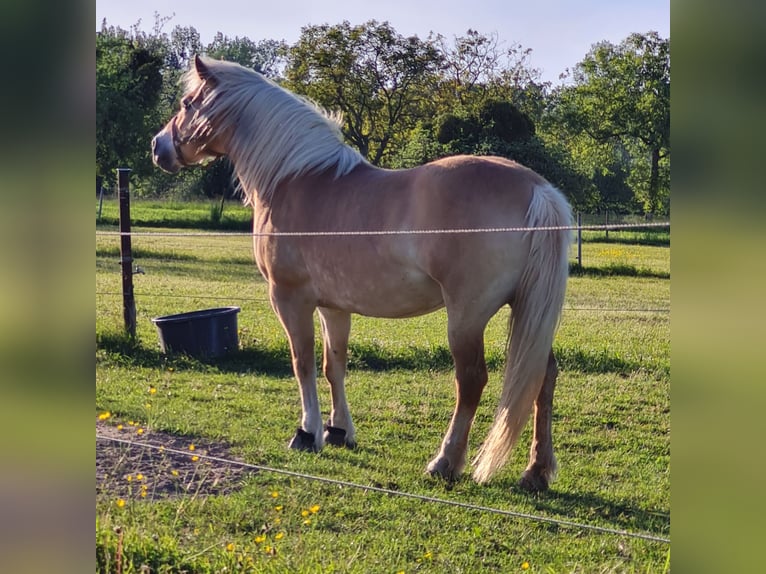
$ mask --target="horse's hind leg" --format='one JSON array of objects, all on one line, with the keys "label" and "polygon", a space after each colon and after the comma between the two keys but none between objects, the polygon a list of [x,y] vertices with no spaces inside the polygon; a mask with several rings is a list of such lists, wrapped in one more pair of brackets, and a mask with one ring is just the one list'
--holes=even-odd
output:
[{"label": "horse's hind leg", "polygon": [[546,490],[555,476],[557,469],[557,465],[553,450],[552,433],[552,409],[553,397],[558,371],[557,364],[552,350],[551,350],[543,384],[535,403],[534,429],[528,466],[523,473],[519,483],[520,487],[531,492],[541,492]]},{"label": "horse's hind leg", "polygon": [[451,421],[438,454],[427,466],[427,472],[452,480],[459,477],[465,466],[469,432],[484,388],[488,379],[484,353],[483,333],[486,322],[482,322],[479,326],[466,327],[454,324],[457,323],[450,318],[449,342],[455,365],[457,402]]},{"label": "horse's hind leg", "polygon": [[351,321],[350,313],[320,307],[319,312],[321,322],[324,346],[323,367],[324,374],[330,384],[332,400],[332,408],[330,416],[324,435],[325,442],[337,446],[355,447],[355,431],[345,393],[345,378],[347,363],[347,352]]}]

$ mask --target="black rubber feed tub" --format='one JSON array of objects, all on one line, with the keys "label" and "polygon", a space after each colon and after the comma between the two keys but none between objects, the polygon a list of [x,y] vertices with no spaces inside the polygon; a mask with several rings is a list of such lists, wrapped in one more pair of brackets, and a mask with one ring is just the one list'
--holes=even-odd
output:
[{"label": "black rubber feed tub", "polygon": [[178,314],[164,316],[151,319],[157,329],[161,348],[164,353],[184,353],[197,358],[217,358],[238,350],[238,339],[237,318],[240,308],[235,306],[207,309]]}]

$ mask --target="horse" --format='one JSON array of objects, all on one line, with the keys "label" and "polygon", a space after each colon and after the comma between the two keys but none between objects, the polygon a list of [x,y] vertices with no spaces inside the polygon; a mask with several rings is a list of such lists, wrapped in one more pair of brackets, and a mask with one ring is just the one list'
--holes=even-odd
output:
[{"label": "horse", "polygon": [[[484,347],[484,331],[489,320],[506,304],[511,308],[503,387],[491,429],[474,460],[473,479],[485,484],[506,461],[534,409],[534,428],[528,464],[518,483],[525,491],[546,491],[557,470],[551,432],[552,402],[558,370],[552,347],[564,300],[568,275],[571,209],[564,195],[537,172],[501,157],[450,156],[410,169],[393,170],[376,167],[342,140],[342,119],[252,70],[231,62],[197,56],[182,80],[185,89],[179,110],[152,140],[152,161],[170,174],[226,155],[231,162],[245,201],[254,210],[253,242],[255,261],[268,286],[270,302],[288,337],[294,375],[299,385],[303,415],[289,448],[317,452],[326,444],[354,448],[357,439],[345,392],[348,346],[352,314],[385,318],[413,317],[446,308],[448,342],[455,368],[456,405],[437,455],[426,465],[426,472],[451,481],[460,477],[466,465],[469,432],[488,376]],[[327,424],[323,423],[317,392],[317,366],[314,351],[314,312],[319,315],[323,345],[323,372],[330,386],[332,404]]]}]

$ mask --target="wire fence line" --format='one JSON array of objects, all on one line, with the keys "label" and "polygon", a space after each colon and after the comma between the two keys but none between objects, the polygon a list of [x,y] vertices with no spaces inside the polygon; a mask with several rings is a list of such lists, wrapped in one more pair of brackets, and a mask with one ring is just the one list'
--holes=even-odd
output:
[{"label": "wire fence line", "polygon": [[[558,526],[590,531],[669,544],[669,538],[647,533],[629,531],[537,515],[516,511],[477,505],[470,503],[405,492],[376,486],[359,484],[348,481],[314,475],[227,459],[220,457],[202,454],[196,454],[200,459],[262,472],[284,475],[304,480],[324,483],[346,488],[350,488],[379,493],[397,497],[413,499],[428,503],[450,506],[481,512],[496,514],[521,519],[557,525]],[[188,456],[188,452],[160,445],[139,442],[101,435],[97,432],[95,438],[131,446]]]},{"label": "wire fence line", "polygon": [[552,231],[613,231],[649,228],[670,228],[670,221],[660,222],[630,223],[620,224],[551,226],[529,227],[458,228],[450,229],[379,230],[308,231],[242,232],[222,232],[218,231],[204,232],[171,232],[133,231],[127,232],[100,230],[95,231],[97,236],[168,237],[318,237],[392,236],[411,235],[435,235],[527,232]]},{"label": "wire fence line", "polygon": [[434,235],[500,233],[551,231],[606,230],[610,231],[643,228],[670,228],[670,222],[660,222],[648,224],[626,224],[618,226],[613,225],[573,226],[508,227],[484,228],[423,229],[413,230],[355,230],[331,231],[254,232],[220,232],[216,231],[206,232],[142,232],[96,231],[96,235],[160,237],[306,237],[383,236],[416,235]]},{"label": "wire fence line", "polygon": [[[269,298],[261,298],[237,296],[220,296],[198,295],[154,293],[136,291],[134,295],[143,297],[156,298],[194,299],[207,300],[234,301],[246,301],[264,303],[270,303]],[[614,308],[592,307],[569,307],[565,306],[562,310],[567,311],[611,312],[619,312],[670,313],[670,308]],[[121,297],[123,293],[114,291],[95,292],[97,296],[110,296]]]}]

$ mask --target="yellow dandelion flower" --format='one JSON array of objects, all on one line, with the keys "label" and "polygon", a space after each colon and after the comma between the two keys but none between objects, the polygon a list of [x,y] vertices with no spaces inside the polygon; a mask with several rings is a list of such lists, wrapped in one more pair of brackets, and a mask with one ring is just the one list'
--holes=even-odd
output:
[{"label": "yellow dandelion flower", "polygon": [[162,445],[160,445],[158,450],[160,451],[158,452],[163,452],[165,451],[165,447]]},{"label": "yellow dandelion flower", "polygon": [[141,481],[144,479],[144,475],[140,473],[139,472],[136,476],[136,480]]},{"label": "yellow dandelion flower", "polygon": [[266,541],[266,536],[264,535],[258,535],[260,536],[256,536],[254,540],[256,544],[260,544]]},{"label": "yellow dandelion flower", "polygon": [[142,428],[138,428],[136,432],[137,435],[142,435],[144,433],[144,429]]},{"label": "yellow dandelion flower", "polygon": [[301,516],[305,518],[306,517],[309,515],[309,511],[308,510],[304,510],[301,512]]},{"label": "yellow dandelion flower", "polygon": [[303,524],[307,526],[311,524],[311,519],[307,519],[303,521]]},{"label": "yellow dandelion flower", "polygon": [[530,567],[529,563],[525,561],[525,562],[522,563],[521,568],[524,570],[526,570],[530,568]]},{"label": "yellow dandelion flower", "polygon": [[172,471],[171,469],[171,473],[174,477],[178,477],[179,475],[179,471],[175,469],[173,469]]},{"label": "yellow dandelion flower", "polygon": [[432,552],[428,551],[430,552],[426,552],[423,556],[423,558],[427,559],[431,559],[432,557]]},{"label": "yellow dandelion flower", "polygon": [[188,448],[189,451],[194,451],[196,448],[197,447],[193,444],[190,444]]},{"label": "yellow dandelion flower", "polygon": [[284,536],[285,535],[284,532],[280,532],[275,535],[275,540],[281,540]]},{"label": "yellow dandelion flower", "polygon": [[108,411],[105,412],[100,414],[98,417],[99,420],[105,420],[111,417],[111,413]]},{"label": "yellow dandelion flower", "polygon": [[193,462],[197,462],[199,460],[199,456],[195,455],[191,457],[191,459]]},{"label": "yellow dandelion flower", "polygon": [[121,498],[116,501],[116,504],[118,508],[122,508],[124,507],[126,503],[124,499]]},{"label": "yellow dandelion flower", "polygon": [[235,545],[232,543],[228,543],[226,547],[226,550],[229,552],[233,552],[235,548]]},{"label": "yellow dandelion flower", "polygon": [[280,517],[276,517],[273,522],[276,525],[280,525],[281,523],[281,519]]},{"label": "yellow dandelion flower", "polygon": [[142,490],[140,493],[140,495],[142,498],[147,496],[147,492],[146,490]]},{"label": "yellow dandelion flower", "polygon": [[138,424],[133,421],[129,421],[128,424],[130,426],[136,426],[134,425]]},{"label": "yellow dandelion flower", "polygon": [[127,482],[131,482],[133,480],[133,476],[129,474],[125,478]]},{"label": "yellow dandelion flower", "polygon": [[264,549],[264,552],[268,554],[272,554],[274,553],[274,549],[270,546],[266,546]]},{"label": "yellow dandelion flower", "polygon": [[270,493],[272,498],[277,498],[279,495],[280,494],[276,491],[274,491]]},{"label": "yellow dandelion flower", "polygon": [[276,507],[275,505],[275,510],[279,512],[280,511],[283,509],[283,505],[277,505]]},{"label": "yellow dandelion flower", "polygon": [[157,390],[155,387],[152,387],[150,386],[148,391],[150,395],[152,395],[156,394]]},{"label": "yellow dandelion flower", "polygon": [[399,571],[395,574],[405,574],[405,571],[403,570]]},{"label": "yellow dandelion flower", "polygon": [[311,513],[317,513],[320,509],[320,505],[314,505],[309,509]]},{"label": "yellow dandelion flower", "polygon": [[118,424],[116,428],[120,431],[124,428],[122,424]]}]

